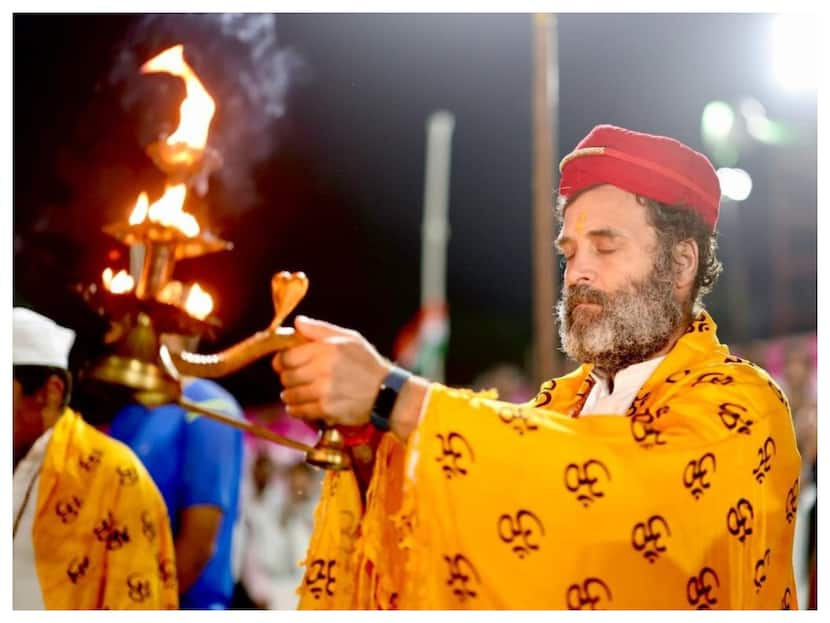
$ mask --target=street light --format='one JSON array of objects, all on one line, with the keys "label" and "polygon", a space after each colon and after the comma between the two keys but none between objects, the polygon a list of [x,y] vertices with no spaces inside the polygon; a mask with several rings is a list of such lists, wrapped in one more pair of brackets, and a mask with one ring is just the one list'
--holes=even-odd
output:
[{"label": "street light", "polygon": [[779,14],[773,19],[770,30],[772,57],[772,70],[775,77],[784,88],[792,90],[816,89],[818,79],[817,56],[819,52],[817,45],[818,38],[823,35],[818,30],[819,21],[817,15],[799,14]]}]

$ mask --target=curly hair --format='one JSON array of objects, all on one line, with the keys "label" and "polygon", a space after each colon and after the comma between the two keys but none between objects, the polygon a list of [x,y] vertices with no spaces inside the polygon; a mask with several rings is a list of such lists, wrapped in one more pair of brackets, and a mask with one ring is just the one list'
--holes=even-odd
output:
[{"label": "curly hair", "polygon": [[685,206],[668,205],[637,195],[637,201],[648,208],[647,217],[650,224],[654,227],[658,237],[661,252],[670,258],[676,244],[685,240],[693,239],[697,243],[698,253],[698,264],[697,273],[690,294],[693,310],[702,307],[702,298],[711,291],[723,270],[723,266],[717,255],[717,233],[710,230],[698,212]]},{"label": "curly hair", "polygon": [[[635,195],[638,202],[647,208],[647,220],[655,229],[658,239],[658,250],[664,260],[671,261],[672,251],[676,244],[682,241],[692,239],[696,242],[698,250],[698,265],[696,277],[690,293],[690,301],[693,313],[702,308],[702,300],[713,288],[723,269],[722,264],[717,256],[717,233],[712,231],[695,210],[682,205],[668,205],[639,195]],[[579,196],[581,192],[569,197],[558,196],[556,203],[556,216],[561,226],[565,208]]]}]

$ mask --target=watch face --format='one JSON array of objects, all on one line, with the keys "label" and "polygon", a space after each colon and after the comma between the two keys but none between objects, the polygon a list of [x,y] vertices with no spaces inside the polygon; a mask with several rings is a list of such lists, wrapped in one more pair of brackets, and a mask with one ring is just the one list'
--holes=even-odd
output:
[{"label": "watch face", "polygon": [[373,412],[380,417],[388,420],[398,395],[396,391],[388,387],[383,387],[379,393],[373,409]]},{"label": "watch face", "polygon": [[373,411],[370,417],[370,422],[375,429],[380,432],[386,432],[390,430],[390,424],[388,419],[380,417]]}]

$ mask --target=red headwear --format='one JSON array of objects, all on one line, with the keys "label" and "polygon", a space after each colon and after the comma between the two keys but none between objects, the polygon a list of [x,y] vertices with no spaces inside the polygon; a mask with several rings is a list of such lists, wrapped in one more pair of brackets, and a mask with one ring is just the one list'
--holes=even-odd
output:
[{"label": "red headwear", "polygon": [[672,138],[637,132],[609,125],[598,125],[560,163],[561,176],[559,191],[560,196],[569,197],[584,189],[601,184],[611,184],[629,192],[667,204],[685,206],[696,211],[714,231],[717,222],[721,195],[719,181],[712,165],[705,156]]}]

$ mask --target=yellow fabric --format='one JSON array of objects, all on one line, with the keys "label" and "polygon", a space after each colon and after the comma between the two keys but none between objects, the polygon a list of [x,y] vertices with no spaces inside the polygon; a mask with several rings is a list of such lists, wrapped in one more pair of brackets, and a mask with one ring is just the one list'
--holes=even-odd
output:
[{"label": "yellow fabric", "polygon": [[32,532],[36,566],[46,609],[174,609],[178,607],[178,592],[175,566],[175,553],[166,507],[159,491],[144,467],[128,447],[91,427],[76,413],[67,409],[55,425],[40,474],[36,511]]},{"label": "yellow fabric", "polygon": [[405,448],[387,435],[380,448],[362,520],[355,526],[360,501],[352,474],[328,474],[307,559],[307,572],[300,589],[300,608],[503,609],[616,609],[773,608],[796,607],[791,555],[800,463],[786,397],[762,369],[736,357],[717,341],[713,319],[702,313],[646,382],[626,415],[576,417],[590,389],[590,365],[545,384],[531,405],[508,405],[468,391],[433,385],[421,422]]}]

